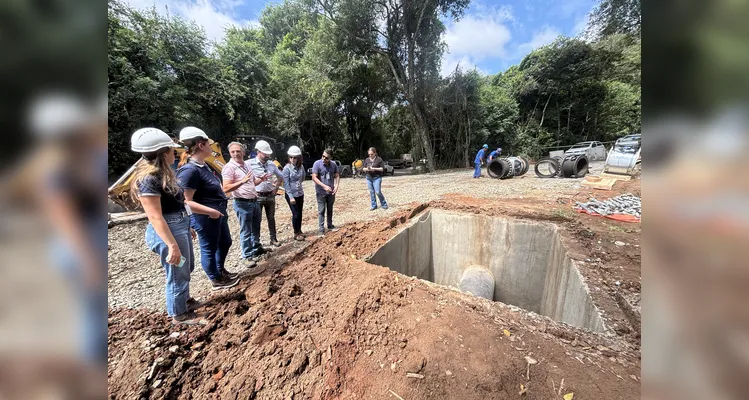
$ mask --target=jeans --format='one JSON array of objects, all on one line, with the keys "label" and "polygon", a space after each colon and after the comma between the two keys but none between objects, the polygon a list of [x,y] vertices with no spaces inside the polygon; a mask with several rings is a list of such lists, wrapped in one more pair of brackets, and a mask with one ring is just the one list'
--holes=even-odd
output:
[{"label": "jeans", "polygon": [[476,178],[480,177],[481,175],[481,162],[475,162],[475,167],[473,177]]},{"label": "jeans", "polygon": [[371,208],[376,208],[377,206],[376,195],[379,200],[381,207],[387,208],[387,203],[382,193],[381,188],[382,176],[367,176],[367,184],[370,194]]},{"label": "jeans", "polygon": [[226,205],[219,210],[225,215],[217,219],[213,219],[206,215],[196,214],[192,214],[192,225],[198,235],[201,252],[201,264],[207,276],[213,281],[219,279],[222,275],[226,260],[232,241],[226,215]]},{"label": "jeans", "polygon": [[102,228],[102,224],[95,220],[85,220],[89,239],[93,245],[95,251],[102,251],[95,256],[100,260],[102,279],[101,284],[94,288],[88,286],[84,284],[85,277],[81,257],[65,239],[60,237],[55,237],[50,245],[51,255],[53,263],[67,280],[75,297],[75,305],[79,312],[80,320],[76,320],[78,345],[81,356],[92,365],[107,365],[107,285],[105,280],[107,272],[106,249],[107,234]]},{"label": "jeans", "polygon": [[327,224],[329,229],[333,227],[332,219],[333,211],[333,205],[335,201],[335,195],[331,194],[322,194],[316,193],[318,209],[318,229],[320,232],[324,232],[324,226],[326,211],[327,208]]},{"label": "jeans", "polygon": [[163,215],[185,261],[184,265],[180,267],[170,264],[166,261],[169,253],[168,246],[155,230],[153,226],[149,223],[146,229],[145,237],[148,248],[153,252],[159,255],[162,266],[166,273],[166,282],[165,293],[167,313],[171,316],[176,316],[187,312],[187,301],[190,296],[189,291],[190,275],[194,268],[195,262],[193,250],[193,244],[190,232],[190,221],[189,216],[177,213]]},{"label": "jeans", "polygon": [[240,226],[240,242],[242,258],[247,259],[253,257],[260,246],[260,230],[261,212],[257,202],[239,201],[235,200],[233,204]]},{"label": "jeans", "polygon": [[294,197],[296,204],[291,204],[289,195],[287,193],[284,197],[289,205],[292,215],[292,223],[294,234],[302,234],[302,213],[304,201],[304,196]]},{"label": "jeans", "polygon": [[265,209],[265,214],[268,221],[268,225],[270,240],[272,242],[277,240],[276,224],[275,219],[275,211],[276,207],[275,196],[271,195],[267,197],[258,196],[258,204],[260,211],[260,216],[259,220],[262,221],[262,210]]}]

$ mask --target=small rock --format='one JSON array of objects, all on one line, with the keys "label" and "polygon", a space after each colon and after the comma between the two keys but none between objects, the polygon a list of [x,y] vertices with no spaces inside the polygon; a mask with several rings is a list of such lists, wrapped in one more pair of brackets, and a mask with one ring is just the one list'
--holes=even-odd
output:
[{"label": "small rock", "polygon": [[162,383],[162,380],[159,379],[153,382],[152,388],[156,389],[160,387]]},{"label": "small rock", "polygon": [[616,241],[613,243],[617,246],[624,246],[627,245],[623,242],[619,241]]},{"label": "small rock", "polygon": [[538,362],[537,360],[531,357],[527,356],[526,355],[525,359],[528,364],[533,365],[537,364]]},{"label": "small rock", "polygon": [[401,342],[399,345],[400,348],[405,348],[407,344],[406,342]]},{"label": "small rock", "polygon": [[179,350],[179,346],[178,345],[174,345],[169,348],[169,350],[170,352],[175,353]]},{"label": "small rock", "polygon": [[447,376],[452,376],[452,372],[450,370],[446,370],[446,372],[445,372]]},{"label": "small rock", "polygon": [[407,378],[424,379],[424,375],[413,373],[407,373],[406,376]]},{"label": "small rock", "polygon": [[178,338],[180,336],[180,332],[174,332],[170,334],[170,337],[173,338]]},{"label": "small rock", "polygon": [[365,354],[368,356],[371,356],[373,352],[372,350],[365,350]]},{"label": "small rock", "polygon": [[213,375],[212,379],[216,382],[220,380],[224,376],[224,372],[221,370],[220,370],[214,375]]},{"label": "small rock", "polygon": [[194,344],[191,347],[192,350],[198,350],[202,348],[204,344],[204,342],[198,342]]},{"label": "small rock", "polygon": [[397,368],[397,363],[392,363],[390,367],[391,371],[395,372]]}]

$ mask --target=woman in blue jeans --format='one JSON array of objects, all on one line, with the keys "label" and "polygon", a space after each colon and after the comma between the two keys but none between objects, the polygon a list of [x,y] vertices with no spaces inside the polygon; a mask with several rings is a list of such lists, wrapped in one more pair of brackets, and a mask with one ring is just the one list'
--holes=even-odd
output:
[{"label": "woman in blue jeans", "polygon": [[288,151],[289,161],[282,171],[286,200],[289,205],[292,215],[292,224],[294,231],[294,239],[302,242],[305,238],[301,228],[302,224],[302,213],[304,201],[303,183],[305,179],[305,171],[302,162],[302,154],[300,148],[296,146],[291,146]]},{"label": "woman in blue jeans", "polygon": [[366,174],[367,184],[370,195],[371,206],[370,211],[377,210],[377,204],[376,197],[379,198],[381,208],[385,210],[389,208],[381,190],[382,177],[384,173],[384,161],[378,156],[376,148],[370,147],[368,151],[368,158],[365,159],[363,165],[363,170]]},{"label": "woman in blue jeans", "polygon": [[201,266],[211,281],[214,290],[231,288],[238,284],[238,274],[230,272],[225,269],[225,263],[232,241],[228,223],[227,213],[228,199],[223,189],[220,177],[205,163],[205,159],[211,155],[210,140],[203,131],[195,127],[186,127],[180,131],[180,140],[187,149],[181,158],[177,175],[179,182],[185,193],[185,202],[192,214],[192,225],[197,233],[201,250]]},{"label": "woman in blue jeans", "polygon": [[208,323],[193,311],[201,305],[191,298],[189,292],[190,275],[195,266],[190,228],[190,219],[186,209],[184,193],[178,184],[172,165],[175,159],[174,147],[178,147],[167,134],[157,128],[144,128],[135,132],[131,139],[131,150],[142,154],[144,160],[137,166],[132,183],[132,194],[142,205],[149,221],[146,231],[146,243],[150,250],[159,255],[166,274],[166,298],[167,312],[172,318],[173,324],[193,324]]}]

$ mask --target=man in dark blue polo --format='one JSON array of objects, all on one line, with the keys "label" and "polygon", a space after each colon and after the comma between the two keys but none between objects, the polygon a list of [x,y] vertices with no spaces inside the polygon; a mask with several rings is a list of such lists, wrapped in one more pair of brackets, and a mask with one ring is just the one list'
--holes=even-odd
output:
[{"label": "man in dark blue polo", "polygon": [[318,208],[318,237],[324,236],[325,230],[325,218],[327,210],[327,222],[328,230],[333,231],[339,230],[332,224],[333,207],[335,196],[339,187],[340,175],[337,164],[331,160],[332,156],[332,149],[326,149],[323,153],[322,158],[313,164],[311,177],[315,184],[316,195]]}]

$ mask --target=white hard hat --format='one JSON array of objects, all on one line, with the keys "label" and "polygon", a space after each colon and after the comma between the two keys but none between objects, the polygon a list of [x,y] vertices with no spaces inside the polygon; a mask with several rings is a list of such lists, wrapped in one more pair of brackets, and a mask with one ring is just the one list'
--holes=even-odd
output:
[{"label": "white hard hat", "polygon": [[51,93],[34,101],[29,110],[29,126],[36,135],[49,138],[63,136],[82,132],[79,128],[82,128],[90,122],[91,115],[84,104],[81,99],[71,93],[59,93]]},{"label": "white hard hat", "polygon": [[301,156],[301,149],[297,146],[291,146],[288,151],[288,155],[291,156]]},{"label": "white hard hat", "polygon": [[259,140],[255,145],[255,149],[256,149],[261,152],[270,156],[273,152],[268,142],[267,142],[263,140]]},{"label": "white hard hat", "polygon": [[205,139],[210,140],[206,133],[201,129],[194,127],[191,126],[183,128],[180,132],[179,137],[179,141],[184,141],[195,138],[200,137]]},{"label": "white hard hat", "polygon": [[173,142],[169,135],[157,128],[143,128],[138,130],[132,135],[131,142],[131,147],[132,151],[140,153],[151,153],[163,148],[175,148],[180,147],[179,144]]}]

